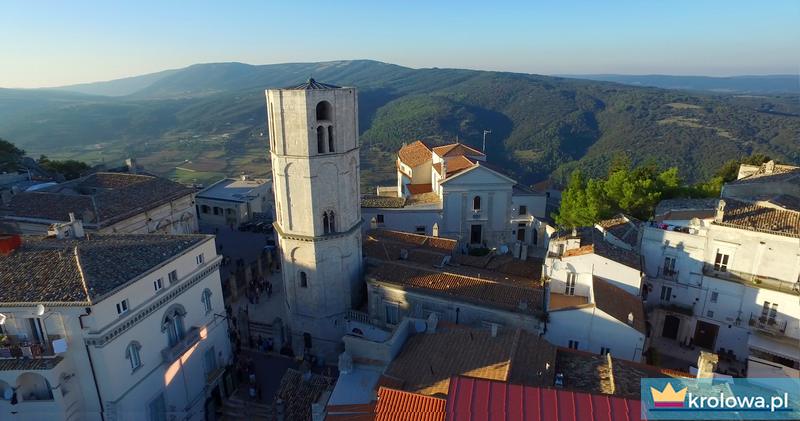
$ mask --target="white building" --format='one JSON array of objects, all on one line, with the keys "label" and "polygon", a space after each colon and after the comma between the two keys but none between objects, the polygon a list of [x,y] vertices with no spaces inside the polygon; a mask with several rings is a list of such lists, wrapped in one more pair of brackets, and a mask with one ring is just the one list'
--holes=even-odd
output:
[{"label": "white building", "polygon": [[[397,153],[397,186],[390,189],[378,188],[378,195],[365,197],[362,203],[362,212],[370,228],[383,228],[444,237],[458,240],[461,246],[494,248],[504,245],[513,250],[516,256],[526,258],[529,248],[545,249],[550,233],[547,226],[547,195],[533,192],[486,164],[486,155],[464,144],[456,143],[433,147],[419,140],[402,147]],[[390,200],[382,196],[394,195],[398,199]]]},{"label": "white building", "polygon": [[582,227],[569,232],[560,232],[553,236],[544,266],[545,277],[548,281],[547,308],[549,320],[545,337],[556,345],[602,354],[611,352],[614,356],[639,362],[646,347],[646,322],[640,290],[642,280],[641,261],[638,251],[640,221],[621,215],[614,219],[602,221],[592,227]]},{"label": "white building", "polygon": [[266,91],[269,126],[269,131],[276,209],[276,227],[282,258],[282,273],[286,296],[286,307],[293,346],[296,352],[309,352],[333,360],[338,353],[344,329],[345,312],[359,301],[362,289],[361,224],[359,181],[359,153],[356,90],[319,83],[312,79],[298,86]]},{"label": "white building", "polygon": [[785,205],[792,202],[791,197],[784,197],[782,204],[759,200],[749,202],[728,198],[717,200],[677,200],[661,202],[656,213],[656,221],[645,228],[642,243],[649,293],[647,300],[654,337],[711,350],[741,362],[748,358],[758,365],[784,366],[794,370],[800,368],[800,251],[800,212]]},{"label": "white building", "polygon": [[194,190],[169,180],[146,174],[99,172],[77,179],[32,191],[28,191],[13,195],[8,204],[0,208],[0,219],[15,225],[21,234],[46,234],[50,225],[69,221],[69,215],[73,214],[82,221],[87,232],[106,234],[122,233],[127,234],[186,234],[199,232],[194,201]]},{"label": "white building", "polygon": [[242,176],[238,178],[225,178],[198,192],[195,198],[198,216],[201,222],[219,226],[238,226],[243,223],[250,222],[259,214],[270,220],[274,217],[272,184],[270,180]]},{"label": "white building", "polygon": [[213,411],[213,403],[229,393],[220,383],[231,353],[225,319],[216,314],[225,313],[213,235],[84,235],[79,223],[59,225],[57,237],[9,236],[0,238],[0,420],[167,420],[204,420],[206,410]]}]

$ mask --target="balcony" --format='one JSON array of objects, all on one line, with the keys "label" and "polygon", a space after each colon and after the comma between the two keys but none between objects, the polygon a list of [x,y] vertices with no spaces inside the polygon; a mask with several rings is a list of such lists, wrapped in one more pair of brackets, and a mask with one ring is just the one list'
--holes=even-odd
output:
[{"label": "balcony", "polygon": [[200,329],[196,327],[193,327],[186,332],[185,331],[184,337],[174,345],[166,348],[161,351],[163,360],[166,364],[171,364],[183,355],[188,350],[197,343],[200,341]]},{"label": "balcony", "polygon": [[664,267],[659,267],[658,270],[657,276],[663,279],[672,281],[677,283],[679,271],[675,270]]},{"label": "balcony", "polygon": [[749,326],[759,331],[776,336],[783,336],[786,334],[787,320],[778,320],[761,315],[751,313],[749,321]]},{"label": "balcony", "polygon": [[53,342],[62,339],[59,335],[52,335],[43,343],[39,343],[28,340],[27,337],[16,335],[0,335],[0,359],[4,359],[27,358],[31,359],[40,358],[52,358],[56,356],[53,346]]},{"label": "balcony", "polygon": [[757,288],[762,288],[785,293],[795,295],[800,295],[800,282],[790,282],[770,277],[725,269],[723,270],[716,270],[713,264],[705,263],[703,266],[703,274],[709,276]]},{"label": "balcony", "polygon": [[684,304],[661,301],[657,305],[657,307],[669,312],[679,313],[691,317],[694,313],[693,306]]}]

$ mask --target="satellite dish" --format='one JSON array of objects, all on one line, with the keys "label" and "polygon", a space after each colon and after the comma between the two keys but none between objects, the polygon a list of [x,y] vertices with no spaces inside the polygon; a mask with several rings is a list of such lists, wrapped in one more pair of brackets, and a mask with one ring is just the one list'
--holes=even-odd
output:
[{"label": "satellite dish", "polygon": [[38,304],[35,309],[35,310],[34,314],[37,316],[42,316],[45,312],[45,308],[43,304]]}]

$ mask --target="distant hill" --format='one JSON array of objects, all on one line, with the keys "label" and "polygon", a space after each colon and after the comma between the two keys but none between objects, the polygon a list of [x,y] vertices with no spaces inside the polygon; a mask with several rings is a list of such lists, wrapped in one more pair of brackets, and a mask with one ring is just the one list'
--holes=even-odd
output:
[{"label": "distant hill", "polygon": [[[800,164],[800,104],[796,95],[734,95],[658,89],[607,82],[524,74],[454,69],[415,69],[368,60],[252,66],[240,63],[211,63],[139,77],[135,82],[120,80],[79,86],[80,94],[58,90],[0,90],[0,135],[32,153],[44,153],[55,158],[74,158],[94,163],[135,157],[149,169],[189,182],[240,173],[269,174],[264,89],[292,85],[313,76],[316,80],[359,88],[359,118],[365,186],[387,181],[394,175],[392,154],[404,143],[420,137],[442,142],[457,139],[480,148],[484,128],[493,130],[487,141],[489,160],[527,184],[552,176],[561,181],[570,170],[579,166],[590,174],[601,174],[616,154],[626,153],[635,164],[648,160],[663,166],[678,166],[689,181],[705,179],[727,160],[758,152],[788,163]],[[85,95],[105,89],[117,96]]]},{"label": "distant hill", "polygon": [[80,93],[91,95],[112,96],[123,96],[132,94],[141,90],[151,85],[159,80],[181,71],[180,69],[174,69],[154,73],[100,82],[85,83],[51,88],[49,90],[66,91]]},{"label": "distant hill", "polygon": [[614,82],[631,85],[685,90],[759,94],[800,94],[800,75],[763,75],[723,77],[652,75],[632,75],[598,74],[596,75],[563,75],[563,77]]}]

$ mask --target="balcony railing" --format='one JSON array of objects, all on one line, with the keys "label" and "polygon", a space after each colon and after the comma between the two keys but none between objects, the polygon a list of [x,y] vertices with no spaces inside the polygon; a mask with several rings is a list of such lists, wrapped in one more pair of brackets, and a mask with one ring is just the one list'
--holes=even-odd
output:
[{"label": "balcony railing", "polygon": [[724,270],[716,269],[714,265],[706,262],[703,266],[703,274],[709,276],[758,288],[762,288],[795,295],[800,295],[800,282],[790,282],[770,277],[748,273],[730,270],[726,268]]},{"label": "balcony railing", "polygon": [[658,277],[660,277],[664,279],[673,281],[677,281],[679,273],[679,271],[665,267],[659,267],[658,270]]},{"label": "balcony railing", "polygon": [[60,336],[54,335],[49,336],[47,340],[43,343],[34,342],[29,340],[25,337],[16,335],[0,335],[0,359],[5,359],[28,358],[32,359],[37,358],[51,358],[56,356],[51,342],[62,338]]},{"label": "balcony railing", "polygon": [[751,313],[749,321],[749,325],[754,328],[769,334],[781,336],[785,335],[787,326],[787,320],[778,320],[764,316],[760,314],[755,314]]},{"label": "balcony railing", "polygon": [[183,338],[174,345],[166,348],[161,351],[164,363],[170,364],[176,360],[195,344],[200,340],[200,331],[197,327],[193,327],[185,333]]}]

